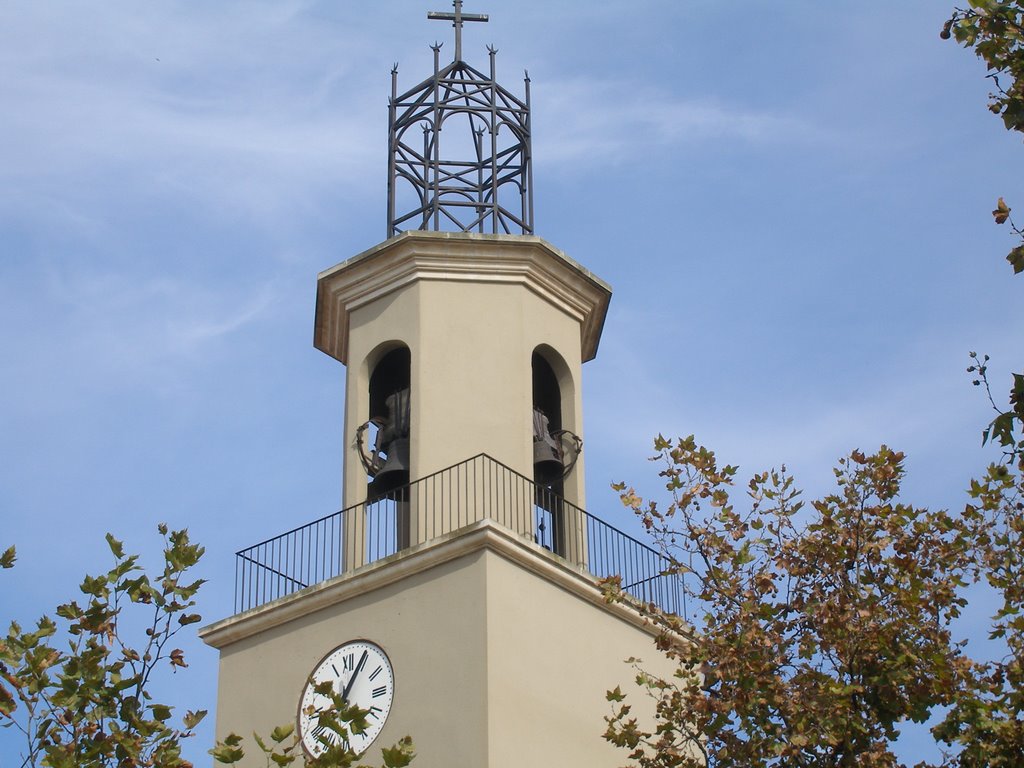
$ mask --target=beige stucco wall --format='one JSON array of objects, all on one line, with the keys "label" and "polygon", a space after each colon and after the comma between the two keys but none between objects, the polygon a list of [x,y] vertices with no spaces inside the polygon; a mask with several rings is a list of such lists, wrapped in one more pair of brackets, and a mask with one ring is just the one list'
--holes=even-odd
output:
[{"label": "beige stucco wall", "polygon": [[634,684],[635,670],[624,661],[631,657],[642,658],[649,667],[669,677],[674,669],[656,651],[652,637],[636,626],[545,579],[541,579],[515,561],[493,554],[488,560],[487,602],[489,768],[520,768],[524,766],[577,766],[591,768],[614,768],[624,764],[626,753],[603,740],[604,718],[611,711],[604,694],[618,685],[629,692],[639,714],[646,712],[649,702]]},{"label": "beige stucco wall", "polygon": [[417,748],[416,768],[546,766],[597,768],[621,766],[624,755],[603,741],[606,690],[618,685],[631,690],[633,673],[624,660],[632,655],[647,659],[666,676],[672,669],[654,650],[652,638],[634,613],[620,606],[606,606],[591,579],[490,521],[465,532],[250,613],[204,629],[203,638],[222,649],[216,733],[268,731],[277,724],[294,721],[302,685],[318,661],[335,647],[351,639],[369,639],[384,648],[392,661],[396,683],[392,713],[371,753],[409,733]]},{"label": "beige stucco wall", "polygon": [[[216,729],[218,739],[233,731],[247,737],[254,731],[265,734],[279,724],[295,723],[303,685],[321,658],[348,640],[367,639],[379,645],[390,657],[395,678],[395,696],[391,714],[373,748],[379,763],[379,745],[391,745],[404,735],[415,734],[418,749],[427,754],[446,754],[450,762],[417,761],[418,766],[486,766],[486,626],[482,552],[445,563],[407,579],[297,618],[221,648]],[[244,766],[262,766],[255,744]]]}]

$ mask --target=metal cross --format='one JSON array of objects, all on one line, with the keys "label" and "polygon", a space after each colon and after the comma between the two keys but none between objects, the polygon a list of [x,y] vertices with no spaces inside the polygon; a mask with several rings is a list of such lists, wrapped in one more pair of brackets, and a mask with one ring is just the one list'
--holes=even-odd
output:
[{"label": "metal cross", "polygon": [[456,31],[455,38],[455,61],[462,61],[462,52],[461,37],[463,22],[467,21],[482,22],[488,22],[488,14],[463,14],[462,11],[463,0],[453,0],[453,5],[455,9],[454,13],[434,12],[428,12],[427,17],[431,20],[443,20],[452,21]]}]

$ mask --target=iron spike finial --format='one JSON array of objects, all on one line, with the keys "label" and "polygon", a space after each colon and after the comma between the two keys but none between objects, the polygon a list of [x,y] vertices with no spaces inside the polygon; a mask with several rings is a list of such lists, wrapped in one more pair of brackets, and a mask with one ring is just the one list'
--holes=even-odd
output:
[{"label": "iron spike finial", "polygon": [[[501,86],[494,77],[496,45],[485,46],[490,55],[490,76],[476,70],[462,60],[461,33],[466,21],[488,22],[487,15],[462,13],[463,0],[452,0],[454,13],[428,12],[428,19],[450,21],[455,29],[455,62],[441,69],[440,65],[441,41],[429,46],[434,53],[434,75],[410,91],[392,98],[389,130],[388,231],[392,236],[411,229],[449,231],[533,234],[532,167],[529,80],[524,100]],[[450,136],[458,140],[468,128],[472,149],[463,155],[452,151]],[[412,137],[422,131],[422,141]]]}]

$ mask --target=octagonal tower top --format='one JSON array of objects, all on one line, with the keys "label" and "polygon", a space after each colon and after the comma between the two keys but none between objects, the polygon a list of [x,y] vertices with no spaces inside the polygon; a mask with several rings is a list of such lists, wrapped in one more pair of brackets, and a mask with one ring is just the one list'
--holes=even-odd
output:
[{"label": "octagonal tower top", "polygon": [[454,0],[454,13],[430,12],[428,19],[452,21],[455,32],[454,60],[442,68],[440,43],[433,44],[434,70],[433,75],[406,92],[398,93],[397,64],[392,70],[392,89],[389,110],[388,238],[407,230],[423,230],[509,234],[533,234],[532,166],[529,75],[525,76],[523,100],[496,83],[496,49],[488,45],[489,67],[487,75],[468,64],[462,59],[462,27],[466,21],[487,22],[487,15],[462,13],[462,0]]}]

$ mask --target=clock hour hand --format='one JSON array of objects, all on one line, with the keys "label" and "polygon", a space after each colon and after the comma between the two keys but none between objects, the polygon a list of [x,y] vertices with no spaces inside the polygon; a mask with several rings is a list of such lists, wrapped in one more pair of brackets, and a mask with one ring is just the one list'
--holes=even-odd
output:
[{"label": "clock hour hand", "polygon": [[345,687],[342,693],[342,697],[345,702],[348,703],[351,690],[358,675],[367,660],[368,652],[364,650]]}]

